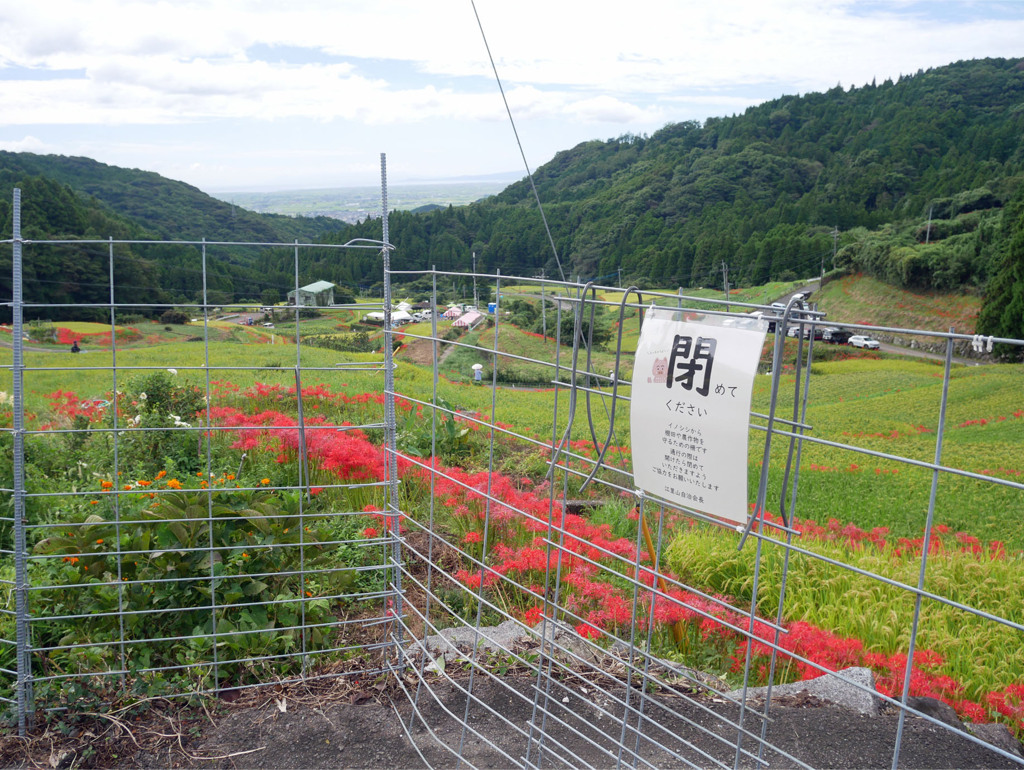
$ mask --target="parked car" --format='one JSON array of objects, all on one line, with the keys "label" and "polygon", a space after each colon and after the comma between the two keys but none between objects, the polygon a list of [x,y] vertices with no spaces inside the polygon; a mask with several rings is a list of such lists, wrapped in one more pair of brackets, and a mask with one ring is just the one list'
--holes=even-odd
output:
[{"label": "parked car", "polygon": [[[797,320],[807,316],[803,311],[809,310],[809,306],[804,302],[799,300],[793,303],[790,318],[792,320]],[[787,303],[778,302],[774,302],[769,306],[773,312],[780,316],[784,313],[787,307]],[[823,313],[820,317],[824,317]]]},{"label": "parked car", "polygon": [[871,349],[879,349],[880,343],[876,340],[865,335],[854,335],[849,338],[849,344],[855,347]]},{"label": "parked car", "polygon": [[852,335],[852,332],[834,327],[825,327],[822,331],[822,339],[826,342],[833,344],[846,344]]}]

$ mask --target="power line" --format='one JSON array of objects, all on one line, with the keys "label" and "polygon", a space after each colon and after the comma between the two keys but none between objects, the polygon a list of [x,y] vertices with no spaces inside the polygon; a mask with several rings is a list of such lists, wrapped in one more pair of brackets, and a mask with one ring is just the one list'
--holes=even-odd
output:
[{"label": "power line", "polygon": [[566,280],[557,249],[554,242],[534,180],[530,167],[525,155],[505,93],[479,16],[475,4],[475,0],[470,0],[496,80],[517,143],[544,226],[550,244],[562,281]]}]

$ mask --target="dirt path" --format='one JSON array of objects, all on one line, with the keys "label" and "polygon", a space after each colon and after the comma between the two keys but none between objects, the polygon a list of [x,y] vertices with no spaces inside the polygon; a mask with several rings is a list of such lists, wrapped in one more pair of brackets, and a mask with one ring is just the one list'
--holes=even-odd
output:
[{"label": "dirt path", "polygon": [[[432,340],[415,339],[407,342],[401,354],[402,359],[415,364],[426,366],[433,366],[433,344]],[[456,349],[456,345],[445,345],[442,341],[437,342],[442,348],[438,361],[439,365],[445,361]]]},{"label": "dirt path", "polygon": [[[41,347],[23,344],[21,350],[29,352],[62,353],[70,353],[70,348],[65,346],[57,347]],[[11,349],[13,349],[13,342],[4,339],[0,339],[0,347]]]},{"label": "dirt path", "polygon": [[[365,768],[460,767],[476,767],[512,767],[530,752],[537,763],[537,741],[528,746],[525,734],[533,718],[535,677],[477,678],[468,712],[463,688],[468,687],[468,675],[449,681],[438,679],[419,698],[419,717],[414,715],[410,701],[399,692],[393,703],[383,693],[346,679],[247,693],[239,701],[195,709],[183,719],[179,706],[160,702],[140,720],[117,713],[76,725],[69,733],[52,730],[28,742],[9,735],[0,739],[0,765],[9,768],[49,767],[164,768]],[[773,704],[765,733],[768,768],[796,767],[795,759],[817,768],[890,768],[899,721],[894,709],[872,717],[796,694]],[[644,766],[664,768],[734,765],[738,706],[707,696],[647,695],[645,710],[656,722],[639,742],[629,736],[625,762],[635,747]],[[622,720],[615,716],[626,693],[582,687],[547,703],[551,713],[544,731],[546,767],[615,767]],[[1024,755],[1016,762],[920,718],[908,717],[903,726],[899,768],[1021,768]],[[742,767],[754,767],[762,721],[755,710],[747,710]],[[668,753],[661,745],[666,735],[674,750]]]},{"label": "dirt path", "polygon": [[[889,343],[880,342],[880,350],[889,353],[913,357],[939,361],[945,361],[945,355],[919,349],[915,349],[893,345]],[[952,363],[967,366],[978,366],[988,362],[953,356]]]}]

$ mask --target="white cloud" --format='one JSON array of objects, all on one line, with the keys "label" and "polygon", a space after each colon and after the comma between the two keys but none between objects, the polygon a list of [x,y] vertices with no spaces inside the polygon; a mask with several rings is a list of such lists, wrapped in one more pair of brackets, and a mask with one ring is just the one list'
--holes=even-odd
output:
[{"label": "white cloud", "polygon": [[566,112],[569,117],[589,122],[612,123],[649,123],[664,120],[664,112],[660,110],[646,110],[622,100],[608,95],[601,95],[591,98],[578,100],[566,106]]},{"label": "white cloud", "polygon": [[0,149],[11,152],[30,152],[40,154],[44,154],[48,152],[47,144],[32,135],[26,135],[22,139],[16,140],[10,140],[0,139]]},{"label": "white cloud", "polygon": [[[135,166],[177,168],[189,180],[240,173],[242,160],[233,163],[241,133],[273,142],[273,152],[284,158],[296,144],[323,158],[341,140],[353,156],[374,156],[382,139],[464,164],[476,152],[495,163],[516,155],[493,148],[509,136],[496,126],[507,119],[471,6],[466,0],[386,0],[303,0],[289,5],[248,0],[50,0],[6,6],[0,19],[0,101],[0,130],[15,128],[58,150],[84,144],[70,129],[139,127],[137,138],[119,130],[117,140],[94,136],[87,145],[108,158],[125,157],[124,143],[163,148],[149,163],[140,149]],[[729,114],[778,95],[868,82],[962,59],[1024,54],[1024,5],[973,0],[860,2],[856,0],[646,0],[627,6],[580,0],[475,0],[514,117],[529,144],[531,124],[543,136],[532,136],[544,156],[592,137],[655,130],[666,122]],[[182,136],[147,142],[145,132],[174,126]],[[332,127],[334,132],[314,130],[313,124]],[[477,168],[480,173],[507,168]]]},{"label": "white cloud", "polygon": [[[85,72],[86,89],[67,82],[63,92],[101,105],[83,114],[107,121],[120,109],[128,122],[165,113],[169,122],[200,117],[335,117],[384,122],[401,119],[482,114],[463,78],[472,78],[475,91],[491,84],[491,73],[474,16],[465,2],[422,3],[393,0],[386,4],[307,2],[295,9],[250,2],[199,1],[179,4],[131,0],[56,0],[41,7],[26,5],[14,9],[0,25],[2,58],[14,66]],[[563,114],[569,97],[574,115],[602,114],[592,106],[604,103],[615,121],[630,113],[643,117],[645,101],[673,96],[684,90],[773,84],[799,91],[827,88],[837,82],[856,83],[979,55],[1013,55],[1024,38],[1024,19],[983,19],[967,25],[898,12],[908,6],[893,3],[871,13],[860,13],[854,2],[720,0],[714,3],[649,0],[620,13],[595,12],[591,3],[523,0],[513,4],[482,0],[477,4],[501,77],[511,89],[531,87],[554,97],[525,100],[530,116]],[[305,48],[313,55],[334,54],[348,60],[298,64],[251,60],[246,52],[258,45]],[[423,79],[419,84],[387,82],[374,71],[382,61],[400,62]],[[48,122],[53,110],[13,117],[17,123]],[[11,80],[0,82],[0,95],[11,95]]]}]

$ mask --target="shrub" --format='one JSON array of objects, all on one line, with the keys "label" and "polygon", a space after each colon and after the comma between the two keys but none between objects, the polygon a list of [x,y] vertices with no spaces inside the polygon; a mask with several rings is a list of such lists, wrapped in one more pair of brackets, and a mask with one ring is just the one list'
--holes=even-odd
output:
[{"label": "shrub", "polygon": [[167,325],[185,325],[189,323],[190,317],[182,311],[173,309],[169,309],[160,316],[160,323]]},{"label": "shrub", "polygon": [[[72,645],[76,647],[52,651],[48,661],[59,670],[100,669],[113,665],[117,650],[108,643],[119,638],[148,640],[126,646],[128,670],[190,662],[187,648],[213,644],[210,638],[189,638],[214,632],[211,605],[217,607],[218,679],[244,680],[247,658],[284,653],[297,648],[304,614],[307,650],[325,646],[327,628],[317,626],[330,620],[328,601],[315,598],[315,592],[341,593],[354,582],[355,571],[337,570],[316,575],[317,586],[301,583],[301,576],[333,556],[320,542],[331,537],[324,527],[324,516],[313,514],[307,502],[300,518],[299,493],[279,494],[266,491],[186,490],[163,493],[142,512],[141,521],[120,526],[120,544],[114,524],[95,514],[79,526],[41,540],[34,548],[35,555],[55,557],[33,563],[35,584],[53,586],[35,594],[34,609],[38,616],[80,616],[37,623],[37,646]],[[198,675],[204,680],[212,679],[213,669],[203,667]]]}]

